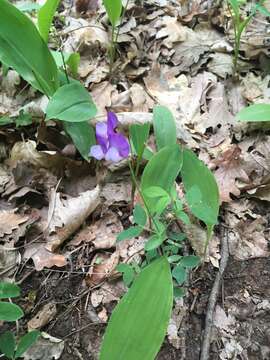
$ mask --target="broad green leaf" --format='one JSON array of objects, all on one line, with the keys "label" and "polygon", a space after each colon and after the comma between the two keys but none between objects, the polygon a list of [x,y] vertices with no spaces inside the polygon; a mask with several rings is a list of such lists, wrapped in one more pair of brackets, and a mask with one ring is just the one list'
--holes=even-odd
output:
[{"label": "broad green leaf", "polygon": [[46,44],[41,37],[36,27],[28,17],[21,12],[14,6],[6,0],[0,0],[0,61],[16,70],[21,76],[35,88],[51,97],[58,87],[58,70],[53,58]]},{"label": "broad green leaf", "polygon": [[255,104],[241,110],[236,116],[236,119],[240,121],[245,121],[249,122],[256,121],[270,121],[270,104]]},{"label": "broad green leaf", "polygon": [[89,153],[91,146],[95,145],[96,144],[95,133],[93,127],[87,122],[74,123],[72,122],[64,122],[64,128],[66,132],[71,138],[74,144],[82,156],[85,160],[89,160]]},{"label": "broad green leaf", "polygon": [[158,235],[154,235],[150,237],[148,241],[146,242],[144,247],[146,251],[151,251],[157,248],[162,244],[165,239],[165,237],[159,234]]},{"label": "broad green leaf", "polygon": [[173,301],[173,287],[169,263],[164,256],[153,262],[142,270],[127,293],[121,300],[114,310],[106,330],[100,356],[100,360],[137,360],[141,359],[146,360],[154,360],[164,339],[169,321],[171,313]]},{"label": "broad green leaf", "polygon": [[21,318],[24,314],[21,308],[15,304],[7,302],[0,302],[0,320],[7,321],[15,321]]},{"label": "broad green leaf", "polygon": [[183,166],[181,172],[185,190],[188,194],[192,188],[196,188],[200,193],[200,200],[198,203],[196,198],[190,196],[187,198],[188,204],[193,214],[208,225],[213,225],[217,223],[217,219],[219,211],[219,192],[217,184],[214,176],[204,163],[198,159],[196,155],[190,150],[184,150],[183,155]]},{"label": "broad green leaf", "polygon": [[147,221],[147,217],[146,213],[144,209],[140,204],[136,204],[133,211],[133,219],[135,223],[143,227],[145,226]]},{"label": "broad green leaf", "polygon": [[4,116],[0,117],[0,126],[8,125],[14,123],[14,119],[9,117],[10,116]]},{"label": "broad green leaf", "polygon": [[33,122],[32,116],[30,114],[23,111],[20,111],[20,115],[15,118],[16,127],[27,126],[31,125]]},{"label": "broad green leaf", "polygon": [[182,151],[179,146],[175,144],[176,145],[167,146],[159,151],[157,154],[155,154],[147,164],[144,170],[141,181],[141,189],[149,208],[152,213],[155,211],[155,204],[157,203],[157,199],[148,197],[145,193],[148,188],[155,186],[160,187],[168,193],[170,193],[171,189],[182,166],[183,158]]},{"label": "broad green leaf", "polygon": [[181,285],[185,282],[187,277],[187,273],[185,269],[185,268],[180,265],[178,265],[174,267],[172,273],[173,278],[176,280],[179,285]]},{"label": "broad green leaf", "polygon": [[15,346],[16,346],[14,334],[10,331],[5,331],[0,337],[0,349],[1,351],[7,358],[12,359],[13,359],[15,350]]},{"label": "broad green leaf", "polygon": [[151,186],[146,189],[144,193],[150,198],[157,198],[162,197],[171,199],[170,198],[170,197],[167,191],[166,191],[162,188],[158,186]]},{"label": "broad green leaf", "polygon": [[169,263],[174,263],[179,261],[182,257],[183,256],[177,255],[172,255],[167,258]]},{"label": "broad green leaf", "polygon": [[170,232],[168,235],[169,239],[179,242],[181,242],[186,239],[186,234],[182,233]]},{"label": "broad green leaf", "polygon": [[131,226],[131,227],[125,230],[118,234],[117,241],[121,241],[129,239],[131,239],[140,235],[143,230],[140,226]]},{"label": "broad green leaf", "polygon": [[117,265],[116,270],[122,273],[123,273],[123,280],[126,286],[129,286],[132,282],[133,281],[135,276],[135,272],[131,265],[123,263]]},{"label": "broad green leaf", "polygon": [[20,296],[20,288],[16,284],[4,282],[0,282],[0,299],[7,298],[12,298]]},{"label": "broad green leaf", "polygon": [[187,256],[183,257],[179,263],[179,265],[180,265],[186,268],[193,268],[199,265],[201,261],[200,257],[192,255],[191,256]]},{"label": "broad green leaf", "polygon": [[39,31],[42,37],[47,44],[48,41],[49,33],[53,18],[59,4],[59,0],[47,0],[43,6],[42,6],[38,12],[38,25]]},{"label": "broad green leaf", "polygon": [[34,330],[29,332],[20,339],[16,349],[15,358],[18,358],[22,356],[26,350],[28,350],[37,340],[40,335],[40,332],[36,330]]},{"label": "broad green leaf", "polygon": [[78,82],[74,82],[63,86],[58,89],[50,100],[47,107],[46,112],[46,119],[56,119],[65,121],[70,122],[83,122],[88,120],[92,118],[96,115],[97,110],[88,91]]},{"label": "broad green leaf", "polygon": [[142,125],[138,124],[135,124],[131,125],[129,130],[132,143],[137,156],[141,158],[145,149],[145,145],[148,138],[150,129],[150,123],[146,123]]},{"label": "broad green leaf", "polygon": [[105,7],[107,14],[111,23],[113,27],[115,27],[120,18],[122,10],[122,0],[103,0],[103,3]]},{"label": "broad green leaf", "polygon": [[171,112],[167,107],[163,106],[155,106],[154,108],[153,115],[153,119],[154,131],[158,150],[162,149],[164,147],[169,145],[176,144],[177,139],[176,132],[176,126],[174,118]]}]

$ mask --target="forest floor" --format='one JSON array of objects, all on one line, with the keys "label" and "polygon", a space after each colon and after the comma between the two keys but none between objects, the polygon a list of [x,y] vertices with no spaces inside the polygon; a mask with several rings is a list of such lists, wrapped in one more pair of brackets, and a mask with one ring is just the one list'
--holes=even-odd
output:
[{"label": "forest floor", "polygon": [[[216,297],[209,360],[265,360],[270,359],[270,205],[270,127],[265,123],[242,123],[236,121],[235,116],[247,104],[270,103],[270,66],[269,19],[257,13],[242,36],[237,76],[233,76],[233,33],[232,18],[225,1],[183,0],[162,0],[130,1],[119,35],[117,54],[113,75],[109,77],[109,66],[106,51],[110,42],[110,27],[100,0],[77,0],[76,4],[67,0],[62,2],[54,21],[54,30],[50,42],[51,49],[59,50],[59,37],[64,53],[78,52],[81,58],[77,76],[91,94],[98,109],[97,119],[105,119],[107,108],[117,113],[124,130],[130,123],[151,121],[153,105],[160,104],[167,106],[175,117],[179,142],[194,151],[214,173],[219,186],[221,201],[220,217],[203,267],[190,272],[185,297],[175,301],[166,339],[157,358],[161,360],[200,360],[208,302],[222,258],[221,243],[228,245],[229,259]],[[52,337],[40,339],[36,349],[25,355],[25,359],[39,360],[62,359],[97,359],[106,324],[115,305],[127,290],[115,269],[118,263],[131,260],[140,263],[144,255],[144,236],[116,244],[116,235],[129,225],[131,193],[130,179],[126,162],[115,165],[102,164],[97,167],[95,161],[83,161],[70,139],[65,136],[59,123],[43,121],[47,99],[24,82],[15,71],[9,70],[7,74],[0,76],[0,115],[23,116],[28,124],[24,126],[5,125],[0,127],[0,279],[15,280],[22,288],[22,296],[19,302],[26,314],[20,330],[38,328]],[[200,223],[194,223],[186,230],[187,236],[186,251],[201,255],[206,233]],[[242,8],[243,14],[249,11],[250,1]],[[270,0],[264,4],[270,12]],[[27,14],[35,19],[35,10]]]}]

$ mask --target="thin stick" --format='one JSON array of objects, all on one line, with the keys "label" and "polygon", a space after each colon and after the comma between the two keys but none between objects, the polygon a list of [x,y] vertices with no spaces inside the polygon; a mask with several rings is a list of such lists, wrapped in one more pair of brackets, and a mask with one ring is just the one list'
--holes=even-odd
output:
[{"label": "thin stick", "polygon": [[228,230],[226,227],[222,227],[221,246],[221,254],[220,267],[215,279],[211,292],[209,299],[208,304],[205,322],[205,327],[202,345],[201,349],[200,360],[209,360],[209,355],[211,336],[213,321],[213,317],[222,278],[226,268],[228,261],[229,257],[228,242]]}]

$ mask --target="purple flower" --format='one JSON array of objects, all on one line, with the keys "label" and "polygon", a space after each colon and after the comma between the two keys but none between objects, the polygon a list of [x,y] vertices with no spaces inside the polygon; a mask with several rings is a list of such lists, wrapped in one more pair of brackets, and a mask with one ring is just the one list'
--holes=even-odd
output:
[{"label": "purple flower", "polygon": [[123,135],[116,132],[115,130],[117,126],[118,122],[116,114],[112,112],[108,112],[107,117],[107,123],[103,122],[96,123],[96,139],[98,145],[94,145],[91,147],[89,155],[99,160],[105,159],[105,160],[114,162],[118,162],[128,156],[130,152],[130,148],[129,144],[127,140]]}]

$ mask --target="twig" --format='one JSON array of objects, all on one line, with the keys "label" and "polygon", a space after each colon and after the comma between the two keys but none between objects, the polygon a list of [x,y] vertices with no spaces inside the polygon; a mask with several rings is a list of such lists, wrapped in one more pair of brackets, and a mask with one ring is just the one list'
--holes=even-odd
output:
[{"label": "twig", "polygon": [[215,279],[211,292],[209,299],[208,304],[205,322],[205,327],[202,345],[201,349],[200,360],[209,360],[209,355],[211,336],[214,312],[221,283],[222,278],[228,262],[229,257],[228,242],[228,232],[227,228],[223,227],[222,226],[221,249],[221,254],[220,267]]}]

